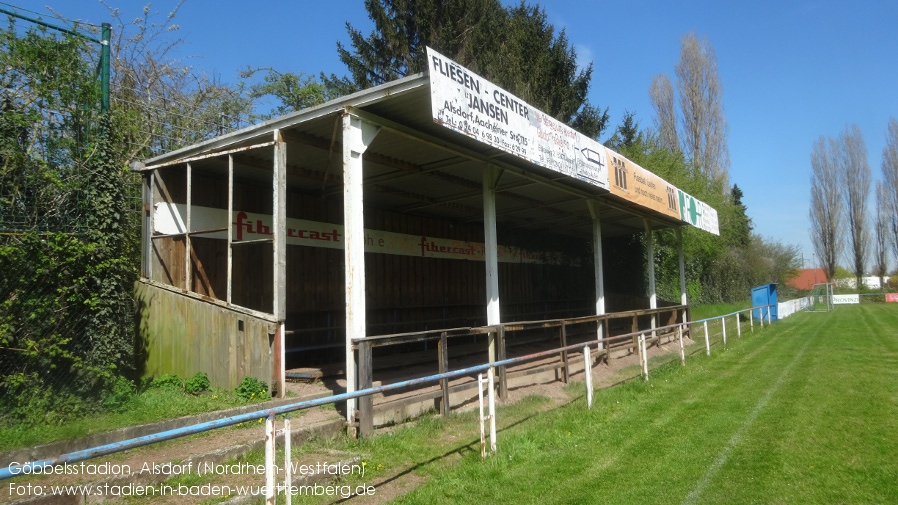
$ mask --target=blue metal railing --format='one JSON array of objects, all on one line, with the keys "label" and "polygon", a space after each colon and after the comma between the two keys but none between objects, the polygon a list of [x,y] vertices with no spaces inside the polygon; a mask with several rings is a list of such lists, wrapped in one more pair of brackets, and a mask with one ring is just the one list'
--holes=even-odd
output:
[{"label": "blue metal railing", "polygon": [[22,463],[11,462],[0,468],[0,480],[36,472],[28,471],[34,468],[68,464],[181,437],[261,419],[269,419],[273,420],[275,416],[318,406],[326,405],[423,384],[435,383],[441,380],[470,375],[493,368],[522,363],[558,354],[565,351],[573,351],[635,336],[650,334],[731,316],[751,309],[691,322],[686,322],[597,339],[492,362],[369,388],[347,393],[338,394],[327,397],[293,403],[164,431],[157,433],[63,454],[54,458]]}]

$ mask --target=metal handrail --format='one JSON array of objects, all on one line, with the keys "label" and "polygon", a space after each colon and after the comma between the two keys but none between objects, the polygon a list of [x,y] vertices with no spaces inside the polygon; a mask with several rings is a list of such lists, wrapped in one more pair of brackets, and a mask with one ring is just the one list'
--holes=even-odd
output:
[{"label": "metal handrail", "polygon": [[687,326],[691,324],[727,317],[731,314],[693,322],[685,322],[603,338],[538,352],[445,372],[316,399],[303,401],[168,430],[157,433],[63,454],[54,458],[22,463],[11,462],[4,468],[0,468],[0,481],[27,473],[21,470],[27,467],[31,468],[64,465],[160,442],[242,423],[266,418],[272,421],[278,415],[381,393],[473,374],[493,368],[527,362],[568,351],[590,348],[604,342],[656,332],[667,329]]}]

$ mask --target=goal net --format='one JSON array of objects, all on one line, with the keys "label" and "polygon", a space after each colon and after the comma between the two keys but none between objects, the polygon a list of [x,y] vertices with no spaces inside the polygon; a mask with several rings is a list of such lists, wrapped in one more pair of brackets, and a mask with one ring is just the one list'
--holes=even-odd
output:
[{"label": "goal net", "polygon": [[833,304],[833,284],[829,283],[822,283],[820,284],[815,284],[811,292],[808,308],[808,311],[813,312],[827,312],[832,310]]}]

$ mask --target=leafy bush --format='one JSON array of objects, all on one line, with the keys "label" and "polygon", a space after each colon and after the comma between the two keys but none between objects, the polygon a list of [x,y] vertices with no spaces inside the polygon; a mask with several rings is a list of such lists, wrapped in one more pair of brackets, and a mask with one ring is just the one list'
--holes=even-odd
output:
[{"label": "leafy bush", "polygon": [[181,379],[175,375],[171,374],[164,374],[164,375],[154,378],[150,385],[151,388],[160,389],[181,390],[183,386]]},{"label": "leafy bush", "polygon": [[122,411],[135,397],[136,391],[136,387],[134,383],[126,378],[122,377],[117,377],[110,382],[110,392],[103,402],[104,407],[109,410],[116,411]]},{"label": "leafy bush", "polygon": [[210,390],[211,385],[210,380],[205,372],[199,372],[184,383],[185,392],[192,395],[196,395],[202,392]]},{"label": "leafy bush", "polygon": [[245,377],[239,386],[235,390],[236,395],[244,400],[253,401],[264,401],[270,399],[269,388],[267,384],[252,377]]}]

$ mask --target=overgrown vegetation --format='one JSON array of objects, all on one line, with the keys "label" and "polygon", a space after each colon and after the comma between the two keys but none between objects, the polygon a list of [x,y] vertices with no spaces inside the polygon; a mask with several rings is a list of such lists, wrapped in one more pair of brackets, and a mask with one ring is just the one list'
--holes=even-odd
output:
[{"label": "overgrown vegetation", "polygon": [[[66,403],[57,403],[50,405],[59,410],[40,410],[43,395],[34,399],[16,412],[18,423],[0,423],[0,451],[29,446],[61,439],[75,438],[131,425],[157,421],[266,401],[271,398],[266,384],[255,379],[245,378],[241,386],[232,391],[211,387],[206,373],[198,373],[185,381],[175,375],[167,374],[152,378],[145,378],[136,382],[120,376],[110,380],[105,397],[100,402],[100,406],[91,410],[84,407],[82,399],[74,396],[67,398]],[[28,405],[36,406],[36,410],[27,410]],[[75,416],[71,413],[87,414]]]},{"label": "overgrown vegetation", "polygon": [[98,111],[98,86],[87,63],[90,52],[85,41],[72,35],[56,36],[34,28],[20,35],[12,23],[0,32],[4,90],[0,122],[0,230],[0,328],[0,422],[20,421],[36,415],[62,420],[100,410],[106,393],[117,390],[117,378],[133,369],[132,303],[131,291],[136,275],[136,244],[130,221],[127,175],[122,162],[116,157],[109,114]]}]

